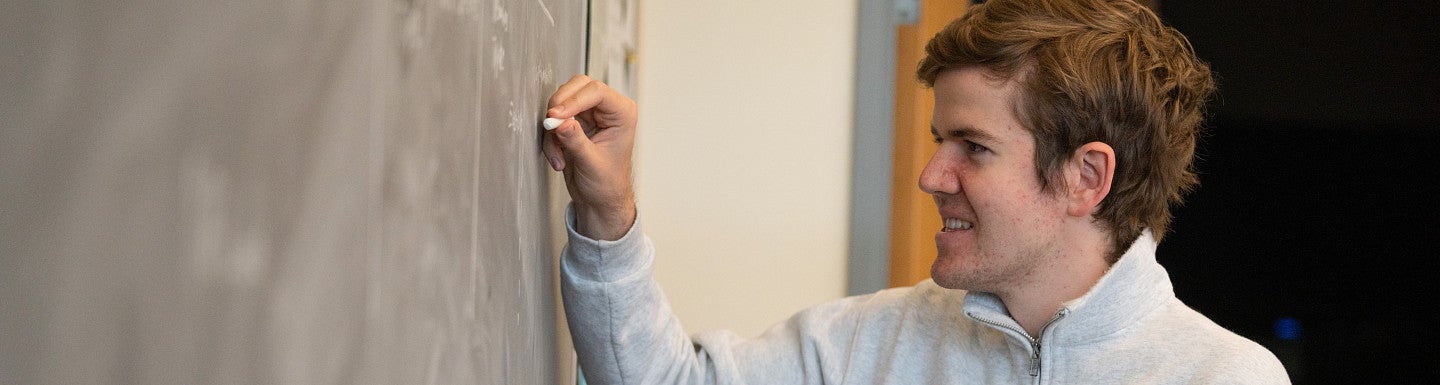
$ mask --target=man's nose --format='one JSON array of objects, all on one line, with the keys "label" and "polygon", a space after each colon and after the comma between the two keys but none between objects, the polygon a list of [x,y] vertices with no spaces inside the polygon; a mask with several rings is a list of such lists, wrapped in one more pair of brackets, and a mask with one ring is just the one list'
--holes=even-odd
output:
[{"label": "man's nose", "polygon": [[941,194],[954,194],[958,193],[958,180],[955,174],[948,166],[949,163],[942,153],[938,151],[932,155],[924,168],[923,168],[919,178],[919,188],[928,194],[934,195]]}]

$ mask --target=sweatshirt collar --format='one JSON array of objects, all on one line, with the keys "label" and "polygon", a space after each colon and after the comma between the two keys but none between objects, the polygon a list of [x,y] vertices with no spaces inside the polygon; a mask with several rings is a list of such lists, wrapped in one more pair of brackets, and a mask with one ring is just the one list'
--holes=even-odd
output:
[{"label": "sweatshirt collar", "polygon": [[[1122,256],[1087,293],[1076,299],[1064,303],[1059,311],[1064,315],[1056,319],[1037,337],[1049,344],[1079,344],[1112,335],[1133,324],[1174,297],[1172,285],[1164,268],[1156,262],[1155,252],[1157,244],[1150,229],[1145,229]],[[991,293],[971,291],[967,293],[963,309],[968,316],[990,325],[1020,330],[1019,325],[1008,314],[998,296]]]}]

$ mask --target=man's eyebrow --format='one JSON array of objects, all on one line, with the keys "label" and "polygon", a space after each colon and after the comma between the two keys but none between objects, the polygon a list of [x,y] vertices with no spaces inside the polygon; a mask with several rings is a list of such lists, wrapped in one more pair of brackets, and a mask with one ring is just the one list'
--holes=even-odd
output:
[{"label": "man's eyebrow", "polygon": [[[966,126],[962,126],[944,131],[948,134],[942,137],[946,137],[970,138],[982,141],[988,141],[992,142],[997,140],[994,136],[987,132]],[[934,125],[931,125],[931,134],[937,137],[941,137],[940,132]]]}]

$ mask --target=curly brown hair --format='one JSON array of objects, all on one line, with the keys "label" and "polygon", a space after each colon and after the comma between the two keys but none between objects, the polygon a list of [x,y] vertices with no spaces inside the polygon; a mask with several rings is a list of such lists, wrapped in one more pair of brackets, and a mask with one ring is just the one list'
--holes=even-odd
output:
[{"label": "curly brown hair", "polygon": [[1036,172],[1043,186],[1058,190],[1061,170],[1069,155],[1086,142],[1105,142],[1115,150],[1117,161],[1111,192],[1099,205],[1095,217],[1111,231],[1112,247],[1108,258],[1113,264],[1145,227],[1151,228],[1157,239],[1166,233],[1171,219],[1170,204],[1179,204],[1198,182],[1193,166],[1196,139],[1204,118],[1204,107],[1216,88],[1208,66],[1197,58],[1187,38],[1162,22],[1152,11],[1130,0],[994,0],[975,6],[928,41],[917,75],[922,84],[931,88],[941,71],[979,65],[998,77],[1018,80],[1022,90],[1015,107],[1016,118],[1034,135]]}]

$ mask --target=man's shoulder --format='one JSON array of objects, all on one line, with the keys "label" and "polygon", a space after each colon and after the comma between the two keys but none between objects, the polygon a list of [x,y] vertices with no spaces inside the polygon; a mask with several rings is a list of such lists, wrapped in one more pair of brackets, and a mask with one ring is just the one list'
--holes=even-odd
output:
[{"label": "man's shoulder", "polygon": [[1151,342],[1166,346],[1190,364],[1202,369],[1193,374],[1198,377],[1211,376],[1218,380],[1248,378],[1262,381],[1258,383],[1275,383],[1272,381],[1288,378],[1282,364],[1274,354],[1263,346],[1222,326],[1178,300],[1172,300],[1164,308]]},{"label": "man's shoulder", "polygon": [[1210,346],[1221,347],[1234,351],[1257,351],[1269,354],[1262,346],[1220,325],[1177,299],[1171,299],[1163,308],[1157,319],[1153,320],[1161,330],[1172,343],[1190,346]]}]

